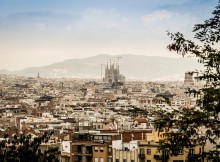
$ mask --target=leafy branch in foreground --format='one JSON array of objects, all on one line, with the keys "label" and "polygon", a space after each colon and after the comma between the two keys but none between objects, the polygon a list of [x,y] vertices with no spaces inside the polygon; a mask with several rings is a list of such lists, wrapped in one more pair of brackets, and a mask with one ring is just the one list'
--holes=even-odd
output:
[{"label": "leafy branch in foreground", "polygon": [[21,136],[14,135],[12,140],[7,139],[8,135],[5,135],[5,139],[0,142],[0,161],[3,162],[21,162],[25,161],[32,162],[58,162],[59,151],[58,147],[50,148],[42,153],[40,149],[39,150],[40,145],[49,141],[53,132],[45,132],[42,136],[33,138],[30,134],[26,135],[19,135]]},{"label": "leafy branch in foreground", "polygon": [[[206,82],[205,86],[197,91],[189,89],[188,93],[193,94],[197,97],[197,102],[195,107],[190,109],[184,108],[170,112],[163,112],[159,111],[154,113],[156,117],[155,121],[154,121],[156,129],[161,133],[163,129],[168,130],[163,134],[164,138],[160,142],[160,148],[158,149],[167,150],[172,155],[177,156],[179,150],[183,150],[185,148],[192,148],[199,147],[203,149],[200,154],[197,154],[193,160],[192,160],[190,155],[187,159],[191,161],[202,161],[206,158],[212,161],[220,161],[220,153],[217,148],[219,147],[220,127],[220,51],[214,47],[216,47],[220,38],[220,0],[217,6],[213,12],[213,17],[207,20],[202,24],[196,24],[192,32],[195,32],[195,37],[193,37],[199,41],[199,45],[193,41],[185,39],[185,37],[180,32],[174,33],[167,33],[172,42],[172,43],[166,47],[171,51],[173,51],[183,56],[192,56],[197,58],[199,63],[203,64],[204,70],[198,73],[197,79]],[[204,150],[204,148],[208,142],[212,144],[212,148],[208,150]]]}]

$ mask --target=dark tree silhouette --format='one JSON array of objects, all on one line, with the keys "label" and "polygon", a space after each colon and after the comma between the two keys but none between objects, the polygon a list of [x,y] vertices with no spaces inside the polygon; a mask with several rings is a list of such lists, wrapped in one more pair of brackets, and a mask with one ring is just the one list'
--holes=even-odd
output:
[{"label": "dark tree silhouette", "polygon": [[[204,161],[205,158],[214,162],[220,161],[220,153],[218,150],[219,146],[220,128],[220,61],[220,51],[217,49],[220,38],[220,0],[217,6],[213,12],[213,17],[207,20],[202,24],[195,24],[193,31],[195,34],[195,41],[185,39],[185,37],[180,32],[174,33],[168,32],[168,35],[171,39],[172,43],[167,48],[172,51],[184,56],[194,56],[198,58],[198,62],[204,65],[204,70],[200,72],[196,71],[198,74],[197,80],[205,81],[205,87],[198,90],[192,89],[187,90],[189,94],[193,94],[197,99],[196,107],[200,108],[199,110],[194,108],[190,109],[185,108],[171,112],[159,111],[154,113],[156,117],[154,122],[156,127],[159,132],[164,129],[169,130],[164,134],[165,138],[160,141],[160,149],[168,151],[170,155],[178,155],[179,151],[185,148],[193,148],[197,146],[203,148],[209,142],[216,148],[212,151],[201,151],[201,153],[195,155],[189,154],[188,157],[188,161]],[[174,127],[178,129],[175,132],[170,129]]]},{"label": "dark tree silhouette", "polygon": [[6,134],[3,141],[0,142],[0,162],[59,162],[59,151],[58,147],[53,148],[53,147],[43,152],[40,151],[39,146],[43,143],[47,143],[53,133],[54,132],[45,132],[42,136],[38,137],[32,139],[30,134],[28,135],[19,135],[21,136],[14,135],[13,139],[9,140],[7,139],[8,135]]}]

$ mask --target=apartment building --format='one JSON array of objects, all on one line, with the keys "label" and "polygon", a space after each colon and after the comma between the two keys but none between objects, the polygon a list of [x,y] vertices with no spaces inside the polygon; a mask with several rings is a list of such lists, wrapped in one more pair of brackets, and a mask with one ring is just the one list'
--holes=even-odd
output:
[{"label": "apartment building", "polygon": [[162,132],[158,137],[158,132],[153,132],[151,133],[146,134],[146,139],[144,140],[139,141],[138,146],[138,158],[139,158],[138,162],[191,162],[195,161],[196,156],[204,151],[202,147],[198,146],[197,146],[193,148],[185,148],[179,151],[178,155],[176,156],[170,156],[166,150],[158,150],[160,144],[159,141],[160,139],[164,138]]},{"label": "apartment building", "polygon": [[112,141],[120,141],[121,139],[121,135],[118,133],[75,133],[73,141],[71,142],[70,153],[70,162],[112,162]]}]

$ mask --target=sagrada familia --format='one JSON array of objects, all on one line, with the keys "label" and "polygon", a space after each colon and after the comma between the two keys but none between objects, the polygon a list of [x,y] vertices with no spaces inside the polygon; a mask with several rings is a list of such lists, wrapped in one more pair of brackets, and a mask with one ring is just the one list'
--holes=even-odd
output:
[{"label": "sagrada familia", "polygon": [[103,81],[110,84],[117,83],[124,83],[125,81],[125,76],[121,75],[120,72],[119,67],[119,63],[111,63],[111,61],[108,63],[107,64],[105,68],[105,75],[103,79]]}]

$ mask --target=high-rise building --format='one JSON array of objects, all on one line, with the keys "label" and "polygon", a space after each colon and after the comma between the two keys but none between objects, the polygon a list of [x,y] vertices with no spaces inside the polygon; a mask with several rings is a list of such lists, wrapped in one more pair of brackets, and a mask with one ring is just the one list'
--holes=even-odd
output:
[{"label": "high-rise building", "polygon": [[40,79],[40,75],[38,71],[37,79]]},{"label": "high-rise building", "polygon": [[193,72],[185,72],[185,74],[184,83],[193,85],[194,84],[193,77]]}]

